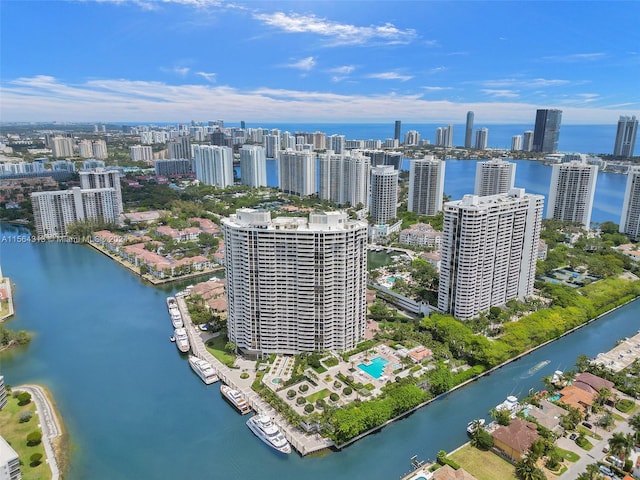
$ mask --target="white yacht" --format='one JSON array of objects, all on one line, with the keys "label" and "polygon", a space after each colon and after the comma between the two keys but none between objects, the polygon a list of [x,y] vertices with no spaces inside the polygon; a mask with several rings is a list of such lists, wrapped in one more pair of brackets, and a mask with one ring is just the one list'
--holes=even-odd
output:
[{"label": "white yacht", "polygon": [[177,308],[177,303],[175,297],[169,296],[171,297],[167,297],[166,301],[168,309],[172,309],[170,308],[175,307]]},{"label": "white yacht", "polygon": [[204,360],[190,354],[188,361],[192,369],[201,379],[204,383],[208,385],[217,382],[219,379],[216,372],[212,366],[208,361]]},{"label": "white yacht", "polygon": [[251,431],[264,442],[279,452],[287,454],[291,453],[291,447],[289,443],[269,416],[263,414],[259,414],[252,417],[246,422]]},{"label": "white yacht", "polygon": [[243,415],[248,413],[252,410],[250,406],[242,394],[242,393],[226,385],[222,384],[221,387],[221,392],[225,399],[235,408]]},{"label": "white yacht", "polygon": [[186,353],[189,351],[190,347],[188,336],[185,328],[176,328],[174,331],[174,335],[176,342],[177,347],[181,353]]},{"label": "white yacht", "polygon": [[172,307],[168,309],[171,317],[172,325],[173,323],[174,328],[180,328],[184,327],[184,324],[179,309],[176,307]]},{"label": "white yacht", "polygon": [[475,432],[477,428],[483,428],[486,422],[484,418],[480,418],[472,421],[468,423],[467,428],[467,433],[472,436]]}]

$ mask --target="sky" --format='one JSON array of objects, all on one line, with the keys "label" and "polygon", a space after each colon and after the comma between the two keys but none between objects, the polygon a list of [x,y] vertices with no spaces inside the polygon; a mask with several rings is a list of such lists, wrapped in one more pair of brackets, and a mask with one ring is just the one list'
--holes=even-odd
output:
[{"label": "sky", "polygon": [[622,115],[640,115],[640,1],[392,1],[363,0],[317,1],[119,0],[0,0],[0,121],[141,122],[166,122],[214,120],[264,122],[385,123],[397,120],[416,123],[463,122],[469,109],[485,124],[532,124],[537,108],[557,108],[563,110],[563,124],[612,124]]}]

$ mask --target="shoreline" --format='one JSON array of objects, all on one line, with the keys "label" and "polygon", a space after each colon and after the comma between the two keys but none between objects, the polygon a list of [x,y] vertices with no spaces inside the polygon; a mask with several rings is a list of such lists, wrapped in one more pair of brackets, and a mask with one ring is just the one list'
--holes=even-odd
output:
[{"label": "shoreline", "polygon": [[225,268],[222,266],[215,268],[211,268],[200,271],[194,272],[178,277],[172,277],[164,279],[159,279],[147,274],[141,275],[134,265],[107,251],[101,248],[101,246],[92,241],[90,241],[85,243],[98,252],[103,254],[123,267],[131,273],[154,286],[158,286],[179,281],[189,280],[190,279],[208,275],[221,271]]},{"label": "shoreline", "polygon": [[336,445],[333,447],[339,451],[347,447],[368,435],[379,432],[385,427],[396,421],[404,419],[417,411],[435,401],[445,397],[451,393],[481,379],[482,377],[487,376],[496,371],[530,354],[539,349],[564,337],[592,323],[622,307],[640,299],[640,295],[601,314],[586,322],[567,331],[555,338],[542,343],[525,351],[510,359],[460,384],[455,386],[451,389],[393,418],[388,420],[382,424],[358,435],[344,444]]},{"label": "shoreline", "polygon": [[12,290],[11,281],[9,277],[3,277],[1,269],[0,270],[0,288],[4,287],[7,293],[7,297],[8,313],[0,317],[0,323],[2,323],[6,320],[9,319],[15,315],[15,311],[13,301],[13,295]]},{"label": "shoreline", "polygon": [[51,392],[45,386],[34,384],[26,384],[13,387],[12,391],[21,391],[30,393],[36,406],[36,410],[39,420],[39,425],[42,431],[42,440],[46,454],[48,464],[51,471],[53,480],[58,480],[64,477],[69,465],[70,452],[68,442],[68,434],[65,428]]}]

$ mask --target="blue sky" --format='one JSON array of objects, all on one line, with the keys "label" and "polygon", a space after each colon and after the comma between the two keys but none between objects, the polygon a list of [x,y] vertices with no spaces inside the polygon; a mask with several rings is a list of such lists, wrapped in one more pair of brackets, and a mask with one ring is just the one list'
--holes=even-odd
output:
[{"label": "blue sky", "polygon": [[0,0],[0,121],[180,121],[191,120],[333,122],[463,122],[467,110],[474,110],[476,119],[485,123],[533,123],[536,108],[561,108],[565,124],[614,124],[620,115],[640,115],[640,1],[524,1],[277,1],[223,2],[212,0],[118,0],[56,1]]}]

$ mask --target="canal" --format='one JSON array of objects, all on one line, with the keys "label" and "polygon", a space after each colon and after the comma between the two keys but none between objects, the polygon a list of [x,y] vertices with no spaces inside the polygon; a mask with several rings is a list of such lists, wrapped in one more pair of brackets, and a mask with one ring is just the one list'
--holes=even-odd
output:
[{"label": "canal", "polygon": [[[596,355],[613,347],[619,338],[633,335],[640,327],[640,302],[635,302],[473,383],[438,400],[423,409],[340,452],[302,458],[295,454],[280,458],[251,434],[242,418],[221,399],[218,385],[206,386],[194,375],[169,339],[171,329],[164,298],[175,290],[170,287],[153,287],[89,247],[62,243],[33,243],[12,241],[26,231],[18,227],[1,225],[0,262],[4,274],[11,277],[16,286],[15,295],[16,316],[7,327],[34,331],[33,341],[27,348],[0,355],[0,372],[9,384],[40,383],[51,389],[75,445],[69,479],[187,478],[336,479],[358,478],[395,479],[408,470],[411,455],[433,459],[439,449],[452,450],[467,440],[465,430],[467,422],[476,417],[488,417],[488,411],[511,394],[520,396],[543,386],[539,379],[557,369],[571,369],[578,354]],[[549,364],[532,375],[527,371],[545,359]]]}]

